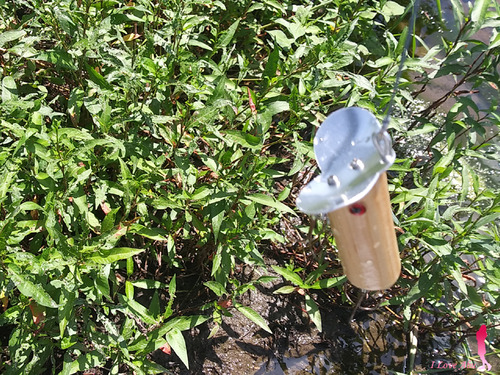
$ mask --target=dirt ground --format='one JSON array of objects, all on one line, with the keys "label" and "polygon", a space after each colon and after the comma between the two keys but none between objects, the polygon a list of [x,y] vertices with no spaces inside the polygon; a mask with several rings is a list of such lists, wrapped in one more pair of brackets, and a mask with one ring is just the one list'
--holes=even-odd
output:
[{"label": "dirt ground", "polygon": [[[284,374],[387,374],[391,371],[404,371],[406,360],[406,338],[402,331],[390,316],[376,311],[357,311],[353,321],[349,321],[354,305],[348,301],[340,304],[331,300],[328,294],[320,290],[312,295],[320,307],[324,332],[318,332],[304,310],[304,297],[296,293],[288,295],[272,294],[276,289],[289,284],[279,276],[275,281],[260,285],[246,293],[240,300],[243,305],[250,306],[266,320],[273,333],[266,332],[236,310],[231,308],[232,317],[224,317],[222,326],[214,337],[207,339],[214,323],[206,323],[193,329],[190,335],[185,336],[189,356],[190,370],[186,368],[175,354],[167,355],[160,351],[153,353],[152,359],[179,375],[194,374],[232,375],[237,374],[275,375]],[[273,270],[269,269],[265,272],[273,276]]]}]

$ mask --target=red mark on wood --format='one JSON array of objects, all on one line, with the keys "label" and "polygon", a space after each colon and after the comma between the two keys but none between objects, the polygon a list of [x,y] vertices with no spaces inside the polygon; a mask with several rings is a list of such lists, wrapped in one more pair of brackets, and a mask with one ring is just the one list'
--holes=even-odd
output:
[{"label": "red mark on wood", "polygon": [[349,208],[350,213],[354,215],[362,215],[366,212],[366,208],[363,204],[359,203],[353,203]]}]

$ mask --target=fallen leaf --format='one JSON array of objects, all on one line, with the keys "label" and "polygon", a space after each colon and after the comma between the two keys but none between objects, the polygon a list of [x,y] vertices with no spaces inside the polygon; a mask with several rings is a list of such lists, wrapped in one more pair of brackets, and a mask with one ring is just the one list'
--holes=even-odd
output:
[{"label": "fallen leaf", "polygon": [[33,300],[31,300],[29,306],[33,316],[33,323],[37,325],[41,323],[45,320],[46,315],[45,311],[45,307],[38,304]]},{"label": "fallen leaf", "polygon": [[133,33],[129,33],[123,37],[124,41],[128,42],[139,38],[142,36],[139,34]]}]

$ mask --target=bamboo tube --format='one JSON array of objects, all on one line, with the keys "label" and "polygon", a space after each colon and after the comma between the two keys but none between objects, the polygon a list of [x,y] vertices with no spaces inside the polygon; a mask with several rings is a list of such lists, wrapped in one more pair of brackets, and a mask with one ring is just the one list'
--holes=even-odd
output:
[{"label": "bamboo tube", "polygon": [[339,256],[345,273],[350,282],[357,287],[366,290],[381,290],[389,288],[397,281],[401,271],[400,258],[391,211],[390,199],[388,190],[386,173],[383,172],[377,182],[367,195],[358,202],[331,212],[328,215],[339,252]]}]

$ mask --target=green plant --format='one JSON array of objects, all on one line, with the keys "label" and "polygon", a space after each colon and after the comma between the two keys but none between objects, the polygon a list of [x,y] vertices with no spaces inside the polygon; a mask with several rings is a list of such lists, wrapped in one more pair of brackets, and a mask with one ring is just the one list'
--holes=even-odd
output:
[{"label": "green plant", "polygon": [[[257,281],[239,282],[234,268],[238,261],[261,267],[274,248],[283,249],[290,243],[303,248],[308,219],[293,208],[296,194],[314,171],[312,141],[314,130],[331,110],[356,104],[382,117],[390,97],[407,29],[397,29],[409,8],[394,2],[269,0],[257,1],[140,0],[133,2],[78,0],[0,0],[0,122],[0,293],[2,312],[0,323],[9,334],[1,349],[6,359],[0,368],[6,374],[73,373],[101,366],[112,372],[152,373],[166,371],[147,357],[155,349],[174,350],[187,367],[190,360],[183,334],[209,318],[201,308],[207,301],[188,309],[181,303],[193,288],[209,287],[220,300],[209,302],[212,318],[218,323],[229,310],[219,302],[226,300],[264,329],[267,323],[249,306],[238,305],[240,296]],[[498,86],[499,8],[495,1],[477,0],[467,15],[454,0],[457,35],[444,35],[441,43],[406,61],[405,76],[395,101],[397,115],[390,127],[399,158],[390,171],[390,183],[405,271],[388,305],[404,327],[425,330],[418,316],[426,312],[436,317],[432,330],[458,330],[463,323],[497,325],[498,317],[498,191],[477,172],[474,159],[498,161],[497,131],[500,121],[495,96],[484,107],[471,100],[477,87]],[[303,291],[313,322],[321,328],[317,307],[309,291],[338,284],[321,276],[326,263],[306,264],[293,269],[274,269],[294,285],[281,291]],[[434,77],[453,75],[458,83],[441,97],[419,109],[415,96],[431,87]],[[457,100],[445,116],[438,116],[438,109],[448,98]],[[475,39],[477,31],[493,29],[489,42]],[[472,273],[485,280],[480,289],[473,286]],[[191,273],[198,275],[192,286],[186,280]],[[417,137],[422,143],[407,145]]]},{"label": "green plant", "polygon": [[305,311],[309,314],[310,318],[320,333],[322,330],[322,326],[321,315],[317,304],[309,293],[310,290],[326,289],[341,285],[346,281],[345,276],[341,276],[329,278],[321,278],[325,273],[328,264],[324,263],[315,270],[311,272],[302,280],[299,274],[304,269],[300,268],[295,268],[292,263],[285,268],[276,266],[272,266],[273,270],[279,274],[285,279],[296,286],[284,286],[274,291],[275,294],[289,294],[295,292],[303,296],[305,300]]},{"label": "green plant", "polygon": [[218,331],[222,322],[223,316],[232,316],[229,309],[234,308],[267,332],[272,333],[272,331],[265,320],[254,310],[250,307],[243,305],[237,301],[238,297],[250,290],[255,290],[254,284],[271,281],[275,277],[267,276],[263,276],[253,281],[241,284],[238,280],[231,280],[231,282],[234,286],[234,289],[229,292],[223,285],[216,281],[209,281],[204,283],[218,298],[218,299],[204,306],[204,309],[213,308],[212,317],[215,324],[208,337],[209,338],[213,337]]}]

